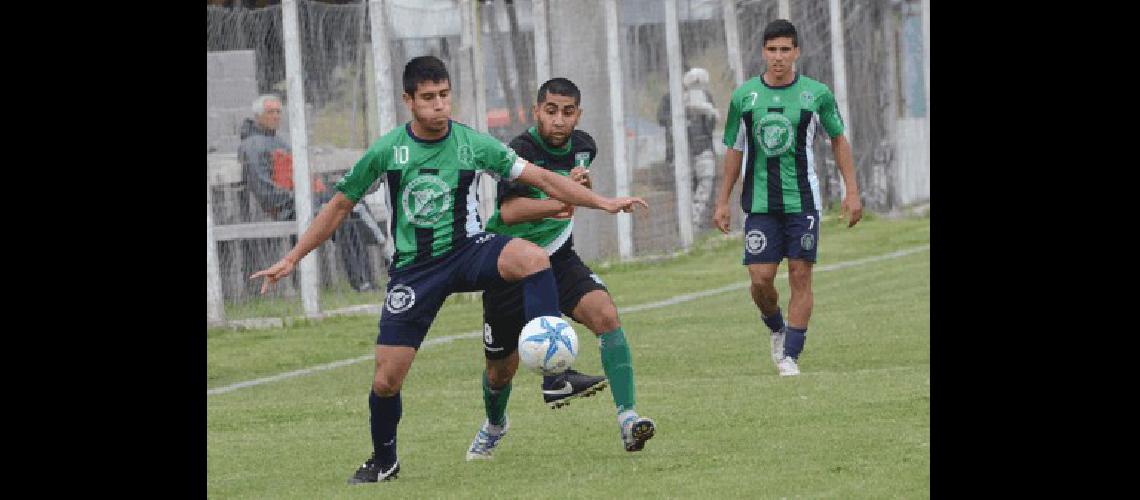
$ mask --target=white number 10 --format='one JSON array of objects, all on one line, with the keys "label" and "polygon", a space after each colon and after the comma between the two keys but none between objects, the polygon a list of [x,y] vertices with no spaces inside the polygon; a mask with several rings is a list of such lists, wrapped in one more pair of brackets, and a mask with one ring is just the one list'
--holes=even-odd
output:
[{"label": "white number 10", "polygon": [[409,159],[409,150],[408,146],[393,146],[393,161],[403,164],[407,163]]}]

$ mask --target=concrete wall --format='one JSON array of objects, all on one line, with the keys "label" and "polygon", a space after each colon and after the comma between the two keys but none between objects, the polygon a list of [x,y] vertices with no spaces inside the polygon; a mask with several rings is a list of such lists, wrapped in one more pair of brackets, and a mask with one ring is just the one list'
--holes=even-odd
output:
[{"label": "concrete wall", "polygon": [[928,118],[899,118],[897,125],[896,145],[897,149],[897,174],[895,178],[895,202],[897,206],[903,206],[930,201],[930,168],[928,122]]},{"label": "concrete wall", "polygon": [[236,152],[239,142],[239,128],[243,119],[252,116],[251,104],[258,95],[255,71],[254,50],[207,52],[207,142],[208,152],[212,151],[229,153]]},{"label": "concrete wall", "polygon": [[[614,154],[611,127],[608,71],[606,65],[606,39],[604,9],[601,0],[584,0],[572,2],[548,2],[550,34],[551,77],[567,77],[578,86],[582,94],[582,115],[577,128],[588,132],[594,139],[599,149],[591,168],[593,190],[605,196],[615,196]],[[576,250],[584,260],[618,256],[618,245],[615,215],[592,209],[579,209],[575,214],[574,242]]]}]

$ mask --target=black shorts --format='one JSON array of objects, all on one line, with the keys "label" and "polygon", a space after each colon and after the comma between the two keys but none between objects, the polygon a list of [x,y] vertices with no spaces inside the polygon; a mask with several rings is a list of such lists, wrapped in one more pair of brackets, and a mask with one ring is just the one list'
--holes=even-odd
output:
[{"label": "black shorts", "polygon": [[508,284],[499,274],[497,264],[499,256],[511,237],[490,233],[479,233],[464,240],[451,252],[431,261],[414,264],[406,268],[391,272],[384,306],[379,324],[379,333],[376,343],[380,345],[408,346],[419,348],[445,299],[452,293],[500,288]]},{"label": "black shorts", "polygon": [[[484,323],[483,333],[484,351],[487,359],[503,359],[516,350],[519,334],[525,324],[523,306],[523,291],[521,282],[514,282],[505,287],[485,291],[483,295]],[[584,295],[595,290],[608,291],[601,279],[587,267],[573,249],[572,244],[567,244],[550,256],[551,267],[554,273],[559,295],[559,306],[562,313],[569,317],[573,318],[572,312]]]},{"label": "black shorts", "polygon": [[819,211],[812,210],[806,212],[791,214],[748,214],[745,221],[744,254],[743,265],[762,263],[780,263],[785,257],[816,263],[819,232]]}]

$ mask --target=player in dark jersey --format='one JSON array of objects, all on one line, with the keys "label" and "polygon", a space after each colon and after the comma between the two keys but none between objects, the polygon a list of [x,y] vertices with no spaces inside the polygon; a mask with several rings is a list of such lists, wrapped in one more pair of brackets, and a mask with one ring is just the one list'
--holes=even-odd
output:
[{"label": "player in dark jersey", "polygon": [[[252,278],[266,277],[261,293],[292,272],[298,261],[327,239],[376,179],[383,177],[388,187],[392,232],[396,247],[377,339],[375,376],[369,394],[370,424],[374,453],[349,479],[350,485],[394,479],[401,468],[396,455],[396,429],[402,413],[401,385],[428,330],[444,300],[452,292],[486,290],[521,281],[524,291],[525,318],[559,314],[556,283],[545,251],[526,240],[482,232],[476,209],[479,171],[533,185],[568,203],[606,210],[610,213],[630,211],[638,204],[648,207],[642,199],[630,197],[604,198],[574,182],[528,163],[499,141],[451,120],[450,76],[442,62],[431,55],[409,60],[403,74],[404,101],[414,119],[379,138],[335,186],[337,194],[325,205],[288,254],[271,267],[253,274]],[[484,387],[496,412],[487,433],[500,436],[507,428],[505,405],[493,404],[502,391],[509,392],[509,378],[504,386]]]},{"label": "player in dark jersey", "polygon": [[[745,82],[732,95],[724,133],[724,144],[728,146],[724,166],[724,182],[717,201],[713,222],[724,234],[729,231],[728,201],[743,164],[744,172],[741,205],[746,214],[744,262],[751,276],[751,296],[771,334],[771,356],[781,377],[799,375],[798,359],[803,349],[813,302],[811,285],[812,267],[817,255],[821,201],[812,145],[816,130],[821,125],[831,139],[831,146],[846,187],[839,216],[850,213],[849,227],[854,226],[863,215],[850,145],[843,134],[844,126],[833,95],[826,85],[796,73],[794,65],[800,54],[796,29],[789,21],[779,19],[767,24],[763,34],[763,58],[768,63],[764,73]],[[778,303],[774,280],[780,261],[787,256],[788,273],[791,292],[788,321],[785,325]]]},{"label": "player in dark jersey", "polygon": [[[611,381],[620,435],[626,451],[640,451],[656,431],[652,419],[639,416],[635,410],[635,391],[631,354],[613,301],[601,279],[584,264],[573,248],[573,206],[551,198],[541,190],[515,182],[500,181],[497,211],[488,221],[487,231],[527,239],[544,248],[559,286],[560,311],[586,326],[598,337],[603,368]],[[553,78],[540,86],[533,112],[537,124],[512,140],[509,145],[523,158],[558,175],[567,176],[591,188],[588,169],[598,150],[589,133],[575,129],[581,114],[579,88],[566,78]],[[507,365],[512,371],[517,367],[517,344],[520,331],[526,322],[522,308],[522,289],[516,285],[488,291],[483,294],[485,355],[489,359],[514,359]],[[545,401],[553,408],[568,404],[570,398],[590,394],[604,386],[606,379],[568,370],[561,375],[544,377],[543,392]],[[490,458],[477,435],[467,459]],[[508,378],[514,372],[501,375]]]}]

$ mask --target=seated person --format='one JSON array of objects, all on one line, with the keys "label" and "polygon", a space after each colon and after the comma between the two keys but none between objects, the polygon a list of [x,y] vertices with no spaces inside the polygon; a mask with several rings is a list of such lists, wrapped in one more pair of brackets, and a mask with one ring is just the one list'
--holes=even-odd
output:
[{"label": "seated person", "polygon": [[[290,145],[276,134],[281,121],[282,105],[280,98],[272,95],[261,95],[253,103],[254,118],[243,121],[240,135],[241,141],[237,154],[242,165],[242,176],[246,187],[260,206],[274,221],[295,220],[296,216],[294,207],[292,158]],[[351,285],[357,291],[374,290],[372,265],[365,247],[366,243],[379,243],[360,218],[360,213],[355,212],[335,231],[333,239],[337,246]],[[329,201],[334,193],[318,178],[313,178],[313,207],[315,212],[323,204]]]}]

